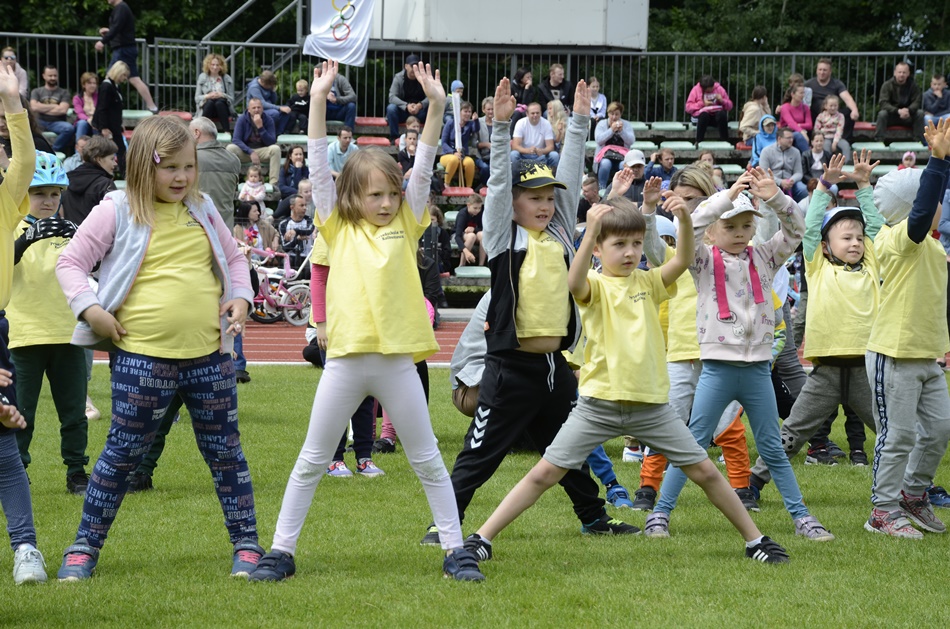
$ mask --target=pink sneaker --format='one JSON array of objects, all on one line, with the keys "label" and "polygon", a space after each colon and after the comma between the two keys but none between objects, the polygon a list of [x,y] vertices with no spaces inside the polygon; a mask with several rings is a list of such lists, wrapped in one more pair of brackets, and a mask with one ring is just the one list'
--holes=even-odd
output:
[{"label": "pink sneaker", "polygon": [[923,538],[923,534],[912,526],[911,523],[900,509],[888,512],[874,508],[868,520],[863,526],[867,531],[900,538],[919,540]]}]

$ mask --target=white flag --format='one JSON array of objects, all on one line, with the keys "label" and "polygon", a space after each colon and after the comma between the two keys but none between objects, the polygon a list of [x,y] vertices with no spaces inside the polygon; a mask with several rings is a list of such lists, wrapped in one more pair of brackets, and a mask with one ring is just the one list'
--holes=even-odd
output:
[{"label": "white flag", "polygon": [[338,61],[342,64],[358,66],[364,66],[371,30],[371,23],[374,5],[374,0],[314,0],[311,4],[311,34],[306,39],[304,46],[304,53]]}]

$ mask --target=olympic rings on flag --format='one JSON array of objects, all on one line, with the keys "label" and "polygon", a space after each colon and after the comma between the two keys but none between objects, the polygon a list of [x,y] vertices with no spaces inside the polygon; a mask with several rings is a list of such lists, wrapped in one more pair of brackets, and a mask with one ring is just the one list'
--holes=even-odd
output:
[{"label": "olympic rings on flag", "polygon": [[337,0],[331,0],[331,5],[338,13],[331,22],[330,26],[333,37],[337,41],[345,41],[349,36],[351,32],[351,28],[347,22],[351,21],[355,15],[356,10],[354,4],[354,0],[348,0],[346,4],[341,8],[337,6]]}]

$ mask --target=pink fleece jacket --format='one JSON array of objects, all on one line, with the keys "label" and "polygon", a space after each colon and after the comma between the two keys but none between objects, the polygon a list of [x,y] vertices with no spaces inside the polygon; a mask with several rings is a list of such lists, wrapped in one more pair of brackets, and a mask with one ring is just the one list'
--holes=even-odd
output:
[{"label": "pink fleece jacket", "polygon": [[708,105],[704,100],[704,92],[701,86],[697,83],[690,92],[685,107],[686,113],[694,117],[705,111],[713,112],[721,109],[727,111],[732,110],[734,105],[724,88],[717,81],[713,87],[712,93],[718,94],[721,100],[717,105]]}]

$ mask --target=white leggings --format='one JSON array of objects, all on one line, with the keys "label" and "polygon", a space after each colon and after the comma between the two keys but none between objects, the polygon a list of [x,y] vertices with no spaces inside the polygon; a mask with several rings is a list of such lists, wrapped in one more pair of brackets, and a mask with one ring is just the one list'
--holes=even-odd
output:
[{"label": "white leggings", "polygon": [[332,459],[341,435],[354,411],[365,397],[373,396],[386,408],[398,433],[410,464],[422,483],[443,548],[447,550],[461,547],[463,543],[457,506],[450,478],[443,461],[432,429],[422,384],[410,355],[356,354],[328,360],[317,388],[306,439],[287,484],[274,536],[273,549],[293,554],[317,486]]}]

